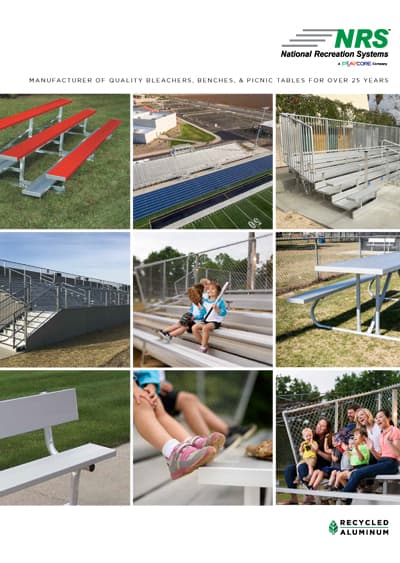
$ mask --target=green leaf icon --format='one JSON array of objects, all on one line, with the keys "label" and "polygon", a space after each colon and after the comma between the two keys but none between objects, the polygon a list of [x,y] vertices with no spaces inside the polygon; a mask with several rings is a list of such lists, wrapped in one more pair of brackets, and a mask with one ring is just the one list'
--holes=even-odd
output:
[{"label": "green leaf icon", "polygon": [[329,532],[333,535],[337,533],[338,531],[338,526],[337,524],[333,519],[329,525]]}]

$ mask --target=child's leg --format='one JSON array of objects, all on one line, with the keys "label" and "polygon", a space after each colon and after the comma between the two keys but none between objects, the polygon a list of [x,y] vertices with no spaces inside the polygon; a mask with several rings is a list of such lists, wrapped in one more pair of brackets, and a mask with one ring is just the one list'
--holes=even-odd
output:
[{"label": "child's leg", "polygon": [[319,470],[315,471],[316,476],[314,480],[313,481],[313,489],[317,490],[322,482],[324,478],[324,474],[323,471]]},{"label": "child's leg", "polygon": [[172,437],[156,418],[155,411],[147,401],[141,401],[140,405],[135,403],[133,411],[134,423],[138,431],[144,439],[161,452],[163,447]]},{"label": "child's leg", "polygon": [[201,331],[205,326],[207,326],[202,323],[196,323],[192,328],[192,333],[195,337],[201,344],[202,341]]},{"label": "child's leg", "polygon": [[157,404],[154,410],[155,415],[157,420],[170,436],[176,439],[181,442],[185,441],[186,439],[190,438],[190,435],[180,423],[166,412],[161,401],[158,398]]},{"label": "child's leg", "polygon": [[209,338],[209,334],[215,327],[213,323],[209,323],[204,325],[203,330],[201,342],[202,347],[206,347],[208,343]]},{"label": "child's leg", "polygon": [[186,332],[188,328],[181,325],[179,325],[179,327],[169,331],[170,336],[176,337],[180,336]]},{"label": "child's leg", "polygon": [[186,422],[194,433],[205,436],[209,433],[210,429],[221,433],[227,435],[229,430],[228,425],[212,411],[201,402],[197,396],[191,393],[180,391],[177,397],[176,406],[177,410],[181,411]]},{"label": "child's leg", "polygon": [[163,330],[164,333],[170,333],[170,332],[182,327],[178,321],[177,323],[176,323],[165,328]]},{"label": "child's leg", "polygon": [[329,486],[333,486],[334,485],[337,471],[335,470],[333,470],[330,475],[328,483]]}]

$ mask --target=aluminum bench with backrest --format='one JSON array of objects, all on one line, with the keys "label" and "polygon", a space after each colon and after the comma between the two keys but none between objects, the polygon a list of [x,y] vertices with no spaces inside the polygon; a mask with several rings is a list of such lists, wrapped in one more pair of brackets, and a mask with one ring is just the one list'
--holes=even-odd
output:
[{"label": "aluminum bench with backrest", "polygon": [[8,116],[0,118],[0,131],[16,126],[24,122],[28,121],[28,128],[10,141],[7,144],[0,148],[0,153],[13,145],[19,140],[26,136],[31,137],[35,131],[34,126],[34,119],[37,117],[58,109],[56,118],[49,121],[48,123],[41,127],[42,129],[52,124],[53,122],[62,120],[63,108],[66,105],[72,103],[71,99],[60,98],[33,108]]},{"label": "aluminum bench with backrest", "polygon": [[[42,148],[51,143],[58,142],[58,154],[63,155],[63,143],[65,134],[74,128],[83,124],[85,130],[87,119],[97,111],[93,109],[85,109],[55,124],[25,140],[0,153],[0,173],[9,169],[19,172],[19,186],[26,186],[27,182],[24,180],[25,160],[26,158],[36,152],[45,152]],[[18,168],[13,167],[18,164]]]},{"label": "aluminum bench with backrest", "polygon": [[47,191],[52,188],[58,191],[65,191],[65,183],[77,170],[86,160],[90,160],[99,146],[107,139],[111,138],[113,131],[121,124],[121,120],[115,119],[110,119],[103,125],[92,133],[70,152],[44,174],[28,185],[22,192],[25,195],[36,197],[40,197]]},{"label": "aluminum bench with backrest", "polygon": [[44,438],[49,455],[35,460],[0,471],[0,496],[10,494],[66,474],[72,474],[71,485],[71,496],[69,504],[74,505],[78,504],[78,493],[80,473],[83,468],[93,472],[96,463],[110,458],[116,455],[115,449],[89,443],[60,452],[55,447],[52,431],[53,426],[78,420],[79,416],[75,389],[67,389],[62,391],[46,392],[35,395],[0,401],[0,438],[7,438],[42,429],[44,430]]}]

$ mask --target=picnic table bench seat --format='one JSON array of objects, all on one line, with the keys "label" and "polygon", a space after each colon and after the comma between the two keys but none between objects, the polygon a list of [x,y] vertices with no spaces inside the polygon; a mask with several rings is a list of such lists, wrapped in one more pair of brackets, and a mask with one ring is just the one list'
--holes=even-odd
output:
[{"label": "picnic table bench seat", "polygon": [[[304,292],[288,297],[287,300],[289,303],[300,304],[305,304],[319,300],[335,293],[339,292],[356,285],[356,278],[351,278],[308,291]],[[365,275],[360,277],[360,283],[370,282],[374,280],[374,275]]]}]

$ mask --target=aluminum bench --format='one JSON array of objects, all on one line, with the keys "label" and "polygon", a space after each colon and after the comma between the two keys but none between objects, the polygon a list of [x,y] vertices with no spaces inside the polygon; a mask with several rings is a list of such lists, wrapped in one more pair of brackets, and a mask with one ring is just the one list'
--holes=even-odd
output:
[{"label": "aluminum bench", "polygon": [[272,504],[272,489],[274,480],[273,465],[271,461],[260,460],[252,457],[248,457],[245,452],[246,446],[251,443],[258,443],[263,440],[271,438],[269,434],[261,432],[229,447],[216,457],[212,463],[198,469],[198,480],[201,485],[213,485],[236,486],[243,487],[244,499],[244,505],[259,505],[261,489],[265,488],[267,491],[265,504]]},{"label": "aluminum bench", "polygon": [[93,472],[96,463],[116,456],[116,450],[90,443],[59,452],[55,447],[51,426],[78,420],[78,411],[76,393],[75,389],[64,390],[40,394],[8,400],[0,401],[0,439],[20,435],[36,430],[43,429],[45,442],[49,455],[30,462],[0,471],[0,496],[16,492],[62,475],[72,473],[70,505],[78,504],[78,494],[80,473],[83,468]]},{"label": "aluminum bench", "polygon": [[[295,304],[303,304],[312,303],[310,311],[310,316],[313,324],[319,328],[322,328],[330,330],[336,330],[342,332],[355,332],[349,329],[334,327],[322,323],[317,320],[315,314],[315,310],[319,302],[323,299],[329,296],[352,287],[357,286],[357,278],[354,277],[331,284],[292,296],[287,298],[287,302]],[[360,275],[360,284],[369,282],[368,291],[372,298],[371,286],[375,280],[375,276],[367,274],[365,275]],[[357,320],[359,331],[360,320],[357,314]],[[357,294],[356,300],[359,300],[359,288]],[[367,334],[371,334],[369,330]]]},{"label": "aluminum bench", "polygon": [[[356,285],[356,281],[355,278],[352,278],[331,284],[292,296],[287,298],[287,302],[297,304],[306,304],[311,302],[315,303],[328,296]],[[376,279],[371,275],[365,275],[360,277],[360,283],[370,282]]]},{"label": "aluminum bench", "polygon": [[[24,180],[25,160],[28,156],[36,152],[50,152],[42,148],[53,142],[58,142],[58,154],[63,155],[63,143],[65,134],[75,127],[80,125],[86,130],[87,119],[94,114],[97,110],[89,109],[85,109],[70,117],[51,126],[44,130],[0,153],[0,173],[9,169],[19,172],[19,186],[26,186],[27,182]],[[13,167],[18,164],[18,168]]]},{"label": "aluminum bench", "polygon": [[113,131],[121,124],[121,120],[115,119],[110,119],[103,125],[92,133],[70,152],[44,174],[39,177],[28,185],[22,192],[22,194],[34,197],[40,197],[51,188],[57,191],[64,191],[66,182],[86,160],[93,160],[94,153],[101,144],[107,139],[111,138]]},{"label": "aluminum bench", "polygon": [[24,137],[31,137],[34,132],[34,118],[57,109],[58,110],[56,118],[49,121],[46,126],[47,126],[56,121],[62,121],[63,107],[68,104],[72,103],[71,99],[60,98],[33,108],[20,112],[16,114],[0,118],[0,131],[4,130],[8,128],[17,126],[21,123],[28,121],[28,128],[16,137],[9,141],[7,144],[0,148],[0,153],[8,148]]}]

